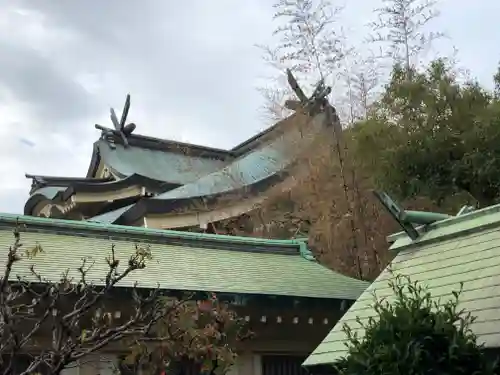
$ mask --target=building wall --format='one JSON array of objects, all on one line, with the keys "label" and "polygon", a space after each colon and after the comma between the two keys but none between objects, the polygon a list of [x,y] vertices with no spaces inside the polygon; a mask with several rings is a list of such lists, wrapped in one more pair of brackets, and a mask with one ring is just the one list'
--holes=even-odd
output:
[{"label": "building wall", "polygon": [[246,352],[244,353],[240,353],[235,364],[230,371],[228,375],[261,375],[260,355],[250,352]]},{"label": "building wall", "polygon": [[85,358],[76,365],[66,369],[62,373],[62,375],[114,375],[118,374],[116,365],[117,361],[117,356],[111,355],[92,355]]},{"label": "building wall", "polygon": [[[84,360],[78,365],[64,370],[62,375],[113,375],[117,374],[117,356],[108,355],[104,356],[94,355]],[[261,375],[260,355],[252,354],[254,353],[246,352],[248,353],[243,353],[239,356],[236,364],[231,369],[227,375]]]},{"label": "building wall", "polygon": [[[228,375],[270,375],[275,373],[280,375],[284,373],[291,375],[301,375],[302,373],[299,364],[303,361],[298,359],[295,355],[290,356],[291,360],[285,360],[288,355],[284,354],[272,357],[284,357],[284,367],[280,369],[279,360],[275,371],[270,371],[268,367],[265,374],[263,372],[262,360],[263,354],[248,351],[240,353],[235,364],[230,370]],[[93,355],[85,359],[78,365],[64,370],[62,375],[115,375],[119,373],[117,367],[117,356],[109,355]],[[292,369],[290,363],[295,363]]]}]

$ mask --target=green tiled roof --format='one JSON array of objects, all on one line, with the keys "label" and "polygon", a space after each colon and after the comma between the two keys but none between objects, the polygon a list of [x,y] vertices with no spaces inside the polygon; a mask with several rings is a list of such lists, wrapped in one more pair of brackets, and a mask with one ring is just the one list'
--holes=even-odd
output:
[{"label": "green tiled roof", "polygon": [[26,275],[30,264],[35,264],[38,271],[48,280],[57,280],[66,268],[75,273],[83,257],[90,257],[95,263],[89,276],[98,284],[106,269],[105,258],[114,243],[117,256],[122,259],[128,258],[137,243],[150,246],[153,258],[144,270],[136,271],[120,285],[129,286],[137,281],[140,287],[154,287],[159,283],[161,287],[169,289],[276,295],[321,298],[356,299],[367,286],[365,282],[353,279],[334,272],[311,260],[304,242],[296,241],[267,240],[252,238],[198,234],[72,221],[9,215],[0,215],[0,256],[5,256],[13,239],[12,230],[16,220],[27,225],[21,236],[23,247],[29,248],[39,244],[44,251],[32,260],[24,259],[16,265],[15,274]]},{"label": "green tiled roof", "polygon": [[389,301],[393,296],[388,284],[389,280],[399,273],[411,277],[413,281],[418,281],[427,286],[432,295],[443,302],[452,296],[452,291],[458,290],[462,281],[464,285],[463,293],[460,298],[460,307],[471,313],[478,318],[471,328],[478,336],[478,340],[488,347],[500,347],[500,326],[497,321],[500,313],[500,214],[500,205],[498,205],[432,224],[421,230],[422,235],[416,241],[411,241],[407,236],[400,233],[389,238],[395,242],[391,248],[399,253],[391,264],[394,276],[386,269],[351,307],[324,340],[305,362],[305,366],[320,364],[333,363],[346,354],[346,338],[341,326],[346,323],[362,337],[363,331],[355,319],[359,317],[363,323],[370,317],[376,316],[373,306],[373,291],[379,298],[386,297]]}]

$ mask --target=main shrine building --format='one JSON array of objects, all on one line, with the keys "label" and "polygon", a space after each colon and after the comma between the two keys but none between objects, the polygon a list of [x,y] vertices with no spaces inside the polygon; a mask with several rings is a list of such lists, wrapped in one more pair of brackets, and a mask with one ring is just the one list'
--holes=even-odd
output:
[{"label": "main shrine building", "polygon": [[[120,121],[111,109],[112,129],[97,125],[100,134],[94,144],[87,174],[79,178],[27,175],[32,181],[31,191],[24,208],[24,216],[0,214],[0,250],[6,252],[12,238],[12,229],[20,223],[24,225],[22,237],[26,246],[41,245],[45,255],[36,258],[37,268],[47,280],[56,280],[62,269],[74,267],[82,257],[101,255],[111,244],[124,254],[137,243],[148,242],[156,263],[129,281],[147,289],[159,282],[163,289],[217,293],[234,302],[257,335],[255,339],[240,347],[237,365],[232,368],[231,375],[298,375],[304,373],[301,364],[353,302],[367,287],[368,283],[339,274],[319,264],[307,247],[307,242],[299,240],[273,240],[220,235],[220,222],[256,211],[269,196],[288,191],[306,178],[309,172],[308,157],[326,137],[333,137],[338,119],[325,98],[330,90],[320,85],[310,98],[306,97],[294,83],[300,101],[288,103],[297,111],[267,130],[228,150],[224,150],[144,136],[137,133],[135,124],[128,124],[126,120],[130,105],[128,96]],[[113,362],[119,353],[100,353]],[[30,260],[22,260],[19,267],[28,267]],[[75,367],[78,374],[86,373],[85,367]],[[111,371],[101,367],[100,374]]]},{"label": "main shrine building", "polygon": [[298,174],[307,173],[307,157],[325,136],[333,137],[333,132],[322,109],[311,115],[297,112],[268,129],[229,150],[225,150],[149,137],[135,133],[135,124],[125,124],[130,102],[128,96],[120,124],[112,109],[112,119],[115,124],[115,130],[96,125],[101,132],[99,139],[94,143],[92,155],[86,176],[79,178],[27,175],[32,181],[30,196],[24,207],[24,215],[154,228],[196,231],[215,229],[220,221],[247,213],[257,208],[270,195],[291,189],[296,182]]}]

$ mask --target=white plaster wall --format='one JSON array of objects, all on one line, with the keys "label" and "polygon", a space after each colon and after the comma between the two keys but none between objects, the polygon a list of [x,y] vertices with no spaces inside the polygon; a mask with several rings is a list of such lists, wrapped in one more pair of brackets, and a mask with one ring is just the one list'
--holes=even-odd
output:
[{"label": "white plaster wall", "polygon": [[[75,365],[63,371],[62,375],[117,375],[117,357],[112,355],[91,355],[83,359],[79,365]],[[232,366],[227,375],[262,375],[261,359],[261,355],[248,352],[239,354],[236,363]]]},{"label": "white plaster wall", "polygon": [[80,375],[80,371],[79,364],[77,363],[75,363],[70,366],[70,367],[65,369],[62,371],[62,375]]},{"label": "white plaster wall", "polygon": [[77,373],[72,372],[66,375],[117,375],[117,357],[112,355],[98,355],[96,354],[91,356],[85,357],[81,362],[81,364],[78,368],[79,372]]}]

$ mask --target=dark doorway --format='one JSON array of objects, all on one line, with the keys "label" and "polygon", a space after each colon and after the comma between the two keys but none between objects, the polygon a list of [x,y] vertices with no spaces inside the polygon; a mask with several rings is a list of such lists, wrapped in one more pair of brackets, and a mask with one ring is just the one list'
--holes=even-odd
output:
[{"label": "dark doorway", "polygon": [[275,355],[274,355],[264,355],[261,357],[262,369],[262,375],[309,375],[306,369],[302,367],[302,364],[306,358],[306,356]]}]

